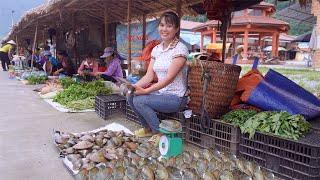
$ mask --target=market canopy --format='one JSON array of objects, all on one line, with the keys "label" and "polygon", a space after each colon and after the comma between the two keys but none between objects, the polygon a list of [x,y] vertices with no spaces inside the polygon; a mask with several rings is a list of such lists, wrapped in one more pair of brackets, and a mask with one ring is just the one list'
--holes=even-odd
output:
[{"label": "market canopy", "polygon": [[144,15],[148,18],[156,17],[165,11],[170,10],[176,10],[177,5],[181,7],[181,13],[194,15],[197,13],[193,10],[193,6],[202,2],[202,0],[196,0],[192,1],[184,0],[163,0],[159,1],[149,0],[50,0],[45,3],[27,12],[13,28],[5,39],[13,39],[14,35],[18,34],[21,38],[32,37],[35,31],[35,26],[38,26],[40,30],[46,31],[51,28],[60,28],[65,30],[73,28],[75,26],[79,27],[88,26],[88,22],[93,22],[103,24],[106,20],[108,23],[117,22],[126,22],[129,20],[127,11],[129,2],[131,3],[130,18],[133,21],[140,21]]}]

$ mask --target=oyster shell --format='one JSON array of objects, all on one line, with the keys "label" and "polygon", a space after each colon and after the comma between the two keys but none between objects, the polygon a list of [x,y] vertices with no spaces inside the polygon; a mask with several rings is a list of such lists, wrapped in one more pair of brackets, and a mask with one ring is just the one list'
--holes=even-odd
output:
[{"label": "oyster shell", "polygon": [[104,156],[104,151],[102,150],[91,154],[89,157],[90,160],[97,163],[103,162],[107,162],[107,161]]},{"label": "oyster shell", "polygon": [[86,134],[84,135],[80,138],[78,138],[82,141],[87,141],[94,142],[95,139],[92,135]]},{"label": "oyster shell", "polygon": [[143,166],[142,170],[141,171],[141,175],[142,179],[147,180],[154,180],[155,176],[154,178],[154,174],[152,170],[147,166]]},{"label": "oyster shell", "polygon": [[89,180],[88,176],[89,172],[88,170],[84,169],[83,169],[79,171],[79,173],[74,176],[76,180]]},{"label": "oyster shell", "polygon": [[160,166],[156,169],[155,174],[156,179],[163,180],[168,180],[169,178],[169,174],[166,168],[162,166]]},{"label": "oyster shell", "polygon": [[113,179],[120,179],[118,180],[123,179],[124,175],[125,175],[125,171],[124,167],[120,166],[116,167],[113,171],[112,175]]},{"label": "oyster shell", "polygon": [[66,144],[68,141],[69,140],[69,136],[67,135],[56,132],[54,135],[54,139],[57,144]]},{"label": "oyster shell", "polygon": [[126,167],[125,174],[130,180],[138,179],[139,173],[139,169],[135,166],[130,165]]},{"label": "oyster shell", "polygon": [[184,171],[182,176],[182,180],[200,180],[200,178],[194,170],[195,169],[188,169]]},{"label": "oyster shell", "polygon": [[82,141],[78,142],[75,146],[74,144],[73,148],[78,150],[87,149],[93,147],[93,143],[92,143],[88,141]]}]

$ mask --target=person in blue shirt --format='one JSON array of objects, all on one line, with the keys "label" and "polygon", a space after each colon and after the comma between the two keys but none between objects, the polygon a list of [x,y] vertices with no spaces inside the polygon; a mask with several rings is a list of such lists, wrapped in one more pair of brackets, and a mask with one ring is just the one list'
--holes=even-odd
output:
[{"label": "person in blue shirt", "polygon": [[52,55],[49,51],[45,51],[43,54],[43,58],[45,62],[44,61],[43,70],[49,75],[53,74],[51,73],[57,71],[59,66],[60,66],[60,64],[58,60],[52,56]]}]

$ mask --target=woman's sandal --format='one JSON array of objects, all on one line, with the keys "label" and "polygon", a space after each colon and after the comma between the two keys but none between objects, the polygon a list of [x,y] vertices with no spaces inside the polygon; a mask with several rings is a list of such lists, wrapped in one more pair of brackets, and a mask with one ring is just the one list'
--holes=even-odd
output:
[{"label": "woman's sandal", "polygon": [[151,132],[149,132],[146,128],[142,128],[137,130],[134,132],[134,135],[141,138],[145,137],[149,137],[153,135]]},{"label": "woman's sandal", "polygon": [[163,135],[161,134],[156,134],[152,136],[148,141],[149,142],[155,144],[153,145],[158,145],[160,140],[160,137]]}]

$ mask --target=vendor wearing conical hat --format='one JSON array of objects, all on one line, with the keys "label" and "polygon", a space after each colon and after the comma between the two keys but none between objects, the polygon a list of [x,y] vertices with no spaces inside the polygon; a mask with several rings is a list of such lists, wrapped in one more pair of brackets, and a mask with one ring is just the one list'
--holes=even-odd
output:
[{"label": "vendor wearing conical hat", "polygon": [[3,70],[3,71],[7,71],[8,67],[9,69],[8,65],[10,65],[10,61],[9,56],[13,51],[13,50],[16,45],[16,43],[12,40],[9,41],[3,45],[0,49],[0,58]]}]

